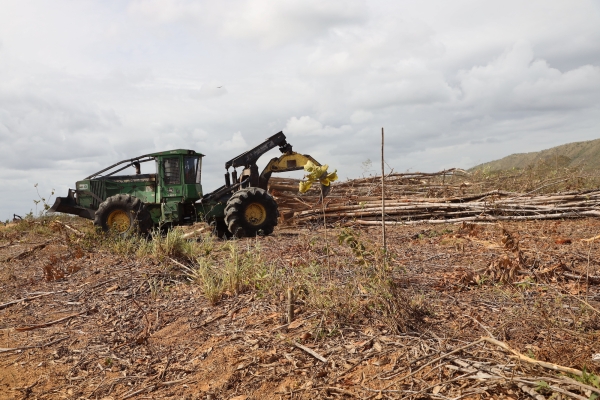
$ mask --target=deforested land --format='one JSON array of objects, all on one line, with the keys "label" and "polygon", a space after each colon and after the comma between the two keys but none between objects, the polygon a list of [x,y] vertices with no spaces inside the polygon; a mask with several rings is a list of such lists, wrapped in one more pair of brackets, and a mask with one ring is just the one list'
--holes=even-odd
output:
[{"label": "deforested land", "polygon": [[344,399],[593,399],[600,391],[600,184],[595,171],[541,160],[522,168],[441,171],[436,173],[394,173],[387,176],[385,189],[387,250],[382,247],[381,206],[381,177],[369,176],[335,184],[323,204],[316,192],[297,194],[297,180],[272,178],[270,190],[279,204],[281,218],[273,235],[233,240],[216,239],[204,223],[141,237],[124,237],[97,232],[89,221],[58,215],[31,216],[0,226],[0,398],[15,399]]}]

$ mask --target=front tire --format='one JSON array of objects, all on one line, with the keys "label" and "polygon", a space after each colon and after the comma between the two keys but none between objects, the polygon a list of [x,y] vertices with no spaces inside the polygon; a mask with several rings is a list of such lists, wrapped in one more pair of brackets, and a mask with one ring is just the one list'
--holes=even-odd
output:
[{"label": "front tire", "polygon": [[129,195],[119,194],[110,197],[100,204],[99,208],[95,213],[94,225],[106,232],[112,230],[123,236],[128,236],[132,234],[144,234],[150,231],[153,226],[153,222],[149,212],[143,202],[139,199]]},{"label": "front tire", "polygon": [[253,187],[240,190],[229,199],[225,208],[225,219],[229,232],[237,238],[246,237],[253,237],[260,233],[267,235],[272,233],[277,224],[277,220],[279,216],[278,206],[274,199],[263,189]]}]

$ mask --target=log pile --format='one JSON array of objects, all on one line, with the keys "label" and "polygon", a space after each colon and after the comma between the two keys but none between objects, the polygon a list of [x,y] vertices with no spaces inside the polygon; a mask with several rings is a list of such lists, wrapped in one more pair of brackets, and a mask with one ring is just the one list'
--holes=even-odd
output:
[{"label": "log pile", "polygon": [[[520,193],[498,190],[481,191],[485,184],[470,182],[468,173],[457,168],[433,173],[397,173],[386,176],[385,210],[387,224],[444,223],[470,221],[527,220],[573,218],[600,216],[600,190],[593,189],[536,195],[534,190],[527,193]],[[298,179],[273,178],[269,189],[277,201],[284,219],[294,223],[304,224],[322,221],[324,213],[328,222],[335,222],[368,225],[381,224],[381,177],[368,177],[334,184],[323,205],[320,200],[320,191],[317,187],[302,195],[298,193]]]}]

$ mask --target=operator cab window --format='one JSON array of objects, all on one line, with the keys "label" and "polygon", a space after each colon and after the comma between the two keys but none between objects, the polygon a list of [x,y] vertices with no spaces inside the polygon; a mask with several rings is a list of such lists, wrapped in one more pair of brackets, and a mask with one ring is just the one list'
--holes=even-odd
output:
[{"label": "operator cab window", "polygon": [[193,156],[195,157],[184,157],[184,164],[185,184],[200,184],[201,172],[201,163],[199,157]]},{"label": "operator cab window", "polygon": [[179,158],[177,157],[175,158],[165,158],[163,163],[164,173],[164,183],[167,185],[173,185],[181,183],[180,177],[180,173]]}]

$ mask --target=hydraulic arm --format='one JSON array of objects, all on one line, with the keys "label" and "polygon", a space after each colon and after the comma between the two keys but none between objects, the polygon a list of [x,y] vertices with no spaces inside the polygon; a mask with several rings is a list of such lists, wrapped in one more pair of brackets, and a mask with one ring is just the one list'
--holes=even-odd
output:
[{"label": "hydraulic arm", "polygon": [[[257,187],[267,190],[269,180],[273,172],[283,172],[301,170],[309,162],[321,167],[321,164],[309,155],[305,155],[294,152],[291,144],[287,142],[286,137],[283,132],[279,132],[252,149],[226,162],[225,167],[227,171],[225,178],[227,188],[239,183],[241,187]],[[267,152],[275,147],[279,147],[280,152],[284,154],[280,157],[271,159],[263,171],[259,175],[257,163],[258,159]],[[239,178],[235,168],[244,167]],[[234,170],[231,176],[229,172],[231,166]]]}]

